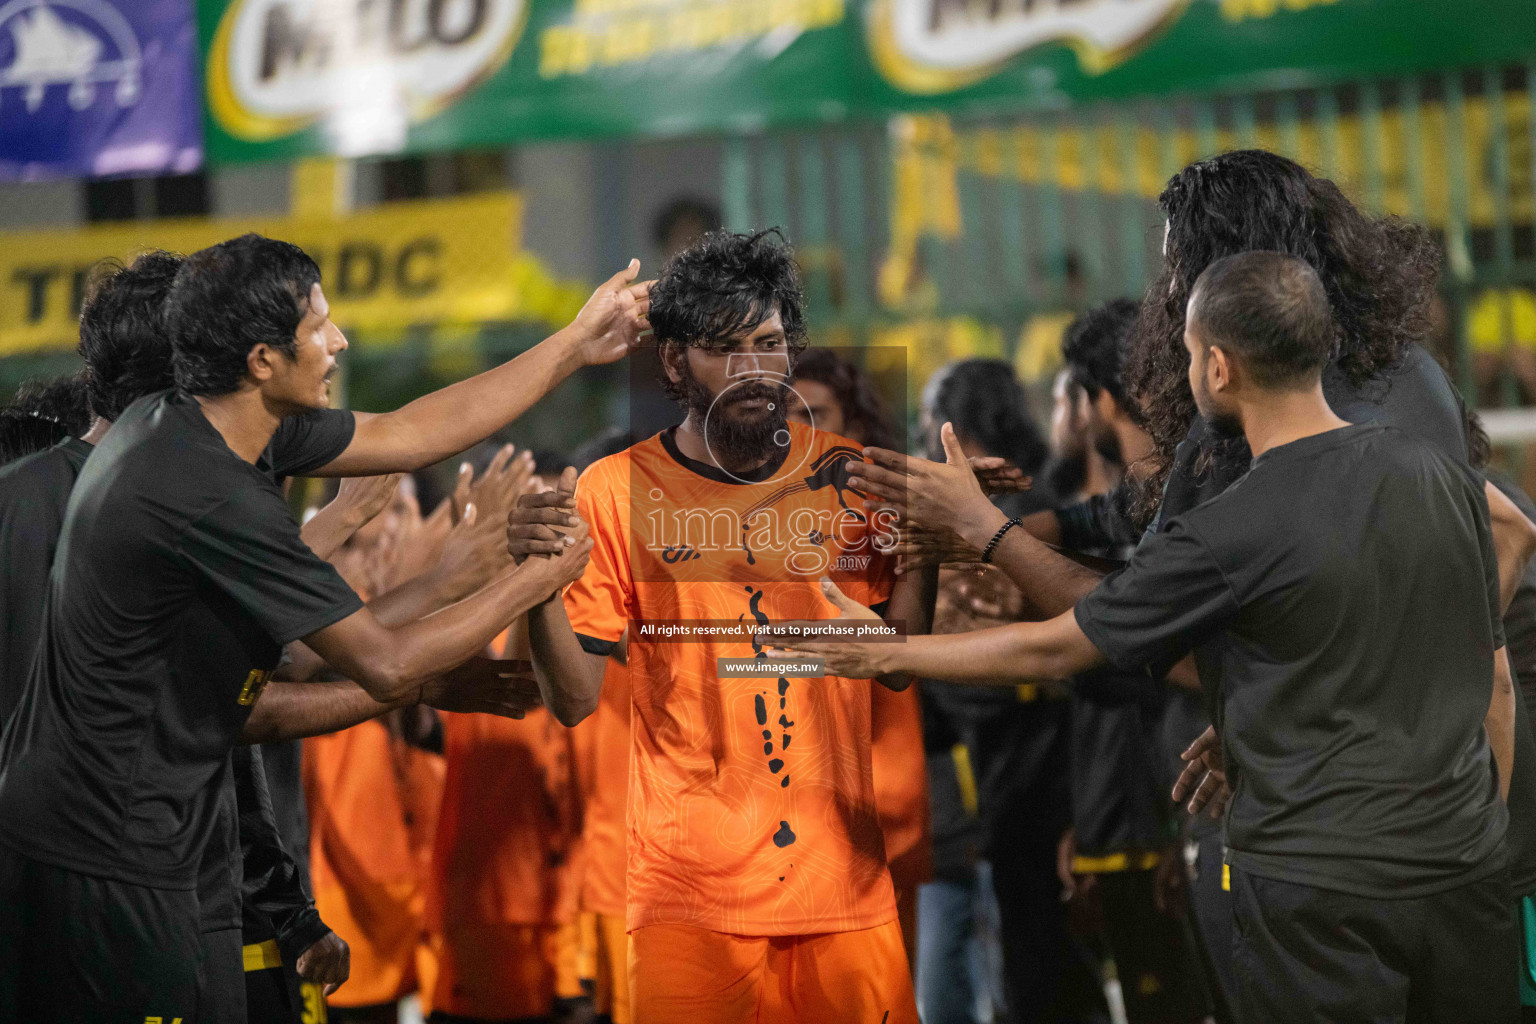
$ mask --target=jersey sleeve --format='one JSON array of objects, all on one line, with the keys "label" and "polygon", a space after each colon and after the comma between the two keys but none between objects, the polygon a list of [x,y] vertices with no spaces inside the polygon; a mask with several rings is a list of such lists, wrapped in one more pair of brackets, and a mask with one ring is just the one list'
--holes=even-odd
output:
[{"label": "jersey sleeve", "polygon": [[1087,637],[1112,665],[1128,671],[1148,670],[1160,677],[1194,647],[1235,618],[1241,607],[1221,568],[1203,540],[1180,518],[1168,522],[1162,533],[1147,535],[1126,568],[1113,573],[1075,605],[1075,618]]},{"label": "jersey sleeve", "polygon": [[364,604],[330,564],[320,559],[302,540],[299,529],[277,490],[265,486],[244,488],[193,522],[181,538],[177,548],[201,577],[241,606],[280,645],[320,630],[358,611]]},{"label": "jersey sleeve", "polygon": [[614,476],[605,460],[590,468],[578,482],[576,497],[578,513],[589,526],[594,548],[583,576],[568,587],[563,597],[568,618],[584,650],[604,656],[611,653],[627,627],[632,605],[632,576],[629,569],[629,553],[623,524],[619,516],[617,503],[621,496],[613,494]]},{"label": "jersey sleeve", "polygon": [[319,409],[285,417],[280,423],[265,454],[266,467],[277,478],[306,475],[338,458],[350,445],[355,433],[355,416],[350,410]]}]

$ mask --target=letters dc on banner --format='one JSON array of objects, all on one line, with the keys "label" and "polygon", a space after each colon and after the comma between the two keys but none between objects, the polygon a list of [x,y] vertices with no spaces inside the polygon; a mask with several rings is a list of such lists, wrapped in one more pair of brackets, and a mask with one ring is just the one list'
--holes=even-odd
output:
[{"label": "letters dc on banner", "polygon": [[521,226],[521,198],[513,192],[461,198],[395,203],[342,216],[230,220],[199,218],[130,222],[75,231],[4,234],[0,240],[0,355],[76,344],[80,303],[94,263],[106,257],[126,259],[150,246],[189,253],[251,230],[297,244],[318,261],[335,320],[349,330],[389,330],[422,323],[472,323],[518,319],[538,312],[544,297],[530,292],[539,285],[518,248]]},{"label": "letters dc on banner", "polygon": [[198,95],[197,42],[192,0],[0,0],[0,180],[190,172],[202,164],[201,111]]}]

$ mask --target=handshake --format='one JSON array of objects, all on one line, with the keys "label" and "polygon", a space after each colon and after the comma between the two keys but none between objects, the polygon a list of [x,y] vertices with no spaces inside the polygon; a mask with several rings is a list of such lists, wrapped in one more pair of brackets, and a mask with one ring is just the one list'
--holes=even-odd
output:
[{"label": "handshake", "polygon": [[577,474],[575,468],[566,468],[554,490],[525,490],[508,514],[506,533],[508,555],[520,568],[531,557],[552,563],[547,569],[561,581],[550,596],[555,597],[563,586],[579,578],[585,570],[593,545],[588,524],[577,514],[574,494]]}]

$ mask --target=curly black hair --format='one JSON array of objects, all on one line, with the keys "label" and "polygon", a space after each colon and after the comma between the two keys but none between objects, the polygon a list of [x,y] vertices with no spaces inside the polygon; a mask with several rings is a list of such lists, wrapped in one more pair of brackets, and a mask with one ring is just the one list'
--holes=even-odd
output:
[{"label": "curly black hair", "polygon": [[23,382],[17,389],[7,410],[40,418],[56,424],[68,435],[82,435],[91,427],[92,414],[88,395],[89,371],[82,370],[77,373],[50,379],[34,379]]},{"label": "curly black hair", "polygon": [[895,449],[895,442],[883,406],[869,379],[857,366],[828,349],[809,348],[797,360],[794,371],[795,379],[813,381],[824,385],[831,390],[844,415],[844,434],[866,446]]},{"label": "curly black hair", "polygon": [[[1007,458],[1027,474],[1037,474],[1050,452],[1030,411],[1026,393],[1009,363],[995,359],[974,358],[949,363],[934,373],[925,386],[923,398],[929,419],[935,428],[950,420],[957,434],[978,444],[987,455]],[[928,458],[944,462],[945,455],[936,432],[925,440]]]},{"label": "curly black hair", "polygon": [[[1428,230],[1393,217],[1374,219],[1353,205],[1333,181],[1315,176],[1292,160],[1262,150],[1242,150],[1190,165],[1173,177],[1158,200],[1169,222],[1164,267],[1141,305],[1124,374],[1127,394],[1139,406],[1156,448],[1136,506],[1136,520],[1145,525],[1155,513],[1175,448],[1186,435],[1197,410],[1187,380],[1188,355],[1183,343],[1186,308],[1196,280],[1213,260],[1247,250],[1271,250],[1299,257],[1311,265],[1320,277],[1342,335],[1336,364],[1357,385],[1398,362],[1409,345],[1430,335],[1429,311],[1442,258]],[[1240,439],[1214,445],[1203,455],[1205,462],[1247,460],[1247,444]]]},{"label": "curly black hair", "polygon": [[1132,330],[1140,307],[1134,299],[1120,298],[1103,303],[1078,316],[1067,328],[1062,345],[1063,360],[1071,371],[1073,381],[1095,400],[1100,392],[1107,391],[1119,405],[1136,417],[1136,410],[1127,403],[1123,380],[1123,368],[1130,346]]},{"label": "curly black hair", "polygon": [[81,435],[89,429],[91,415],[87,401],[85,372],[54,379],[27,380],[17,390],[11,403],[0,411],[0,466],[49,447],[69,437]]},{"label": "curly black hair", "polygon": [[235,392],[246,375],[249,352],[260,343],[294,357],[296,331],[307,312],[311,287],[321,280],[315,261],[297,246],[251,233],[214,245],[187,257],[173,284],[166,308],[170,331],[177,389],[189,395],[220,395]]},{"label": "curly black hair", "polygon": [[[778,312],[792,358],[804,349],[806,335],[801,280],[792,249],[778,227],[751,234],[714,231],[669,260],[650,292],[649,321],[659,346],[686,346],[703,345],[750,331]],[[682,399],[683,389],[663,375],[662,384],[670,398]]]},{"label": "curly black hair", "polygon": [[165,303],[184,258],[178,254],[154,249],[137,256],[128,267],[110,259],[95,266],[81,314],[78,352],[85,362],[90,410],[109,422],[118,419],[127,406],[139,398],[174,386],[170,337],[166,328]]}]

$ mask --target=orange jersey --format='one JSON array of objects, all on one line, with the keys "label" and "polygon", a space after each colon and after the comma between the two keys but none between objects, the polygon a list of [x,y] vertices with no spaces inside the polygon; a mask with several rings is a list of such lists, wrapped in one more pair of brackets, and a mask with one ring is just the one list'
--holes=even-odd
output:
[{"label": "orange jersey", "polygon": [[304,781],[311,828],[311,860],[313,891],[319,913],[352,948],[352,977],[330,1000],[334,1006],[356,1006],[395,1000],[415,989],[421,960],[426,877],[443,778],[442,758],[403,743],[382,721],[369,721],[340,732],[304,740]]},{"label": "orange jersey", "polygon": [[447,771],[435,845],[428,901],[428,924],[434,933],[462,921],[502,924],[556,925],[569,918],[573,908],[568,877],[573,846],[580,827],[571,734],[541,707],[520,720],[481,714],[443,714],[444,754]]},{"label": "orange jersey", "polygon": [[591,789],[585,803],[583,824],[584,870],[581,900],[582,909],[607,916],[621,917],[625,914],[626,832],[626,812],[629,782],[631,693],[627,668],[610,658],[606,665],[599,706],[591,718],[594,724]]},{"label": "orange jersey", "polygon": [[564,597],[571,624],[588,650],[605,653],[627,628],[633,721],[628,824],[627,923],[631,931],[652,924],[686,925],[745,936],[800,935],[866,929],[891,921],[896,916],[871,778],[871,680],[722,677],[716,667],[720,657],[753,658],[762,648],[749,639],[714,638],[667,643],[654,632],[658,621],[746,623],[837,617],[816,581],[827,574],[853,599],[870,606],[887,600],[894,563],[877,549],[858,494],[846,488],[849,466],[861,460],[860,448],[845,439],[790,423],[777,459],[743,479],[685,457],[666,432],[589,467],[578,486],[577,503],[595,541],[590,566]]}]

